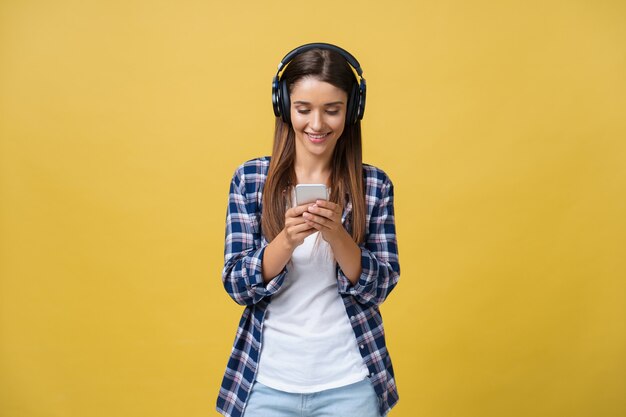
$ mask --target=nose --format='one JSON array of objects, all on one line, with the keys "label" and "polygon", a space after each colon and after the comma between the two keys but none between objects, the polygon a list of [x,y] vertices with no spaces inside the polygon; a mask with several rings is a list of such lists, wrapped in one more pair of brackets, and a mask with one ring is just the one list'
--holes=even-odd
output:
[{"label": "nose", "polygon": [[323,117],[320,111],[318,110],[311,112],[312,115],[309,124],[312,130],[316,132],[321,132],[321,130],[323,126]]}]

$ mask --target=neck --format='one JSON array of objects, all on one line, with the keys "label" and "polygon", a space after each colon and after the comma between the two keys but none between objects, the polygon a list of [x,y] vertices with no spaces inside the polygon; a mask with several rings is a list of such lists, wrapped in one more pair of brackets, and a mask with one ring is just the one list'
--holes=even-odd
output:
[{"label": "neck", "polygon": [[330,187],[330,181],[331,169],[330,160],[324,161],[312,158],[305,158],[296,156],[294,164],[294,168],[298,182],[299,183],[307,184],[318,183],[324,184]]}]

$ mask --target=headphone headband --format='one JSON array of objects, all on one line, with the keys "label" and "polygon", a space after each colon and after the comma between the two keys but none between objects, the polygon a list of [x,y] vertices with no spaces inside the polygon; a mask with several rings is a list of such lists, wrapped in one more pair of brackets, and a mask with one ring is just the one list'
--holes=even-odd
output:
[{"label": "headphone headband", "polygon": [[352,89],[348,94],[348,99],[346,115],[346,124],[353,124],[362,119],[364,114],[366,90],[366,82],[362,75],[363,72],[357,59],[347,51],[335,45],[324,43],[310,43],[299,46],[288,53],[280,62],[272,83],[272,99],[275,117],[281,117],[284,122],[290,125],[290,101],[288,87],[279,75],[284,68],[298,55],[312,49],[323,49],[333,51],[341,55],[356,72],[355,79]]},{"label": "headphone headband", "polygon": [[359,63],[356,58],[347,51],[335,45],[330,44],[326,43],[310,43],[298,47],[289,52],[281,61],[278,66],[277,74],[297,55],[312,49],[318,48],[323,49],[331,50],[336,52],[343,56],[348,62],[356,71],[359,76],[362,76],[362,70]]}]

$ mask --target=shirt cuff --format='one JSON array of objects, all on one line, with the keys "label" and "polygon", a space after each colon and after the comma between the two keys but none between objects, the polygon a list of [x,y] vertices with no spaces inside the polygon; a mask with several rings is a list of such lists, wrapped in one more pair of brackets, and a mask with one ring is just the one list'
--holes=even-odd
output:
[{"label": "shirt cuff", "polygon": [[371,289],[374,284],[374,279],[377,275],[377,264],[371,256],[369,251],[361,245],[360,247],[361,251],[361,263],[362,271],[356,283],[353,285],[338,265],[338,274],[339,292],[341,294],[348,294],[355,295],[362,294]]},{"label": "shirt cuff", "polygon": [[262,271],[262,262],[264,251],[267,246],[264,246],[256,250],[252,255],[250,260],[250,264],[248,269],[249,273],[247,277],[247,285],[255,292],[256,298],[261,298],[266,296],[270,296],[277,292],[281,287],[284,281],[287,272],[286,265],[279,274],[274,277],[267,283],[264,283]]}]

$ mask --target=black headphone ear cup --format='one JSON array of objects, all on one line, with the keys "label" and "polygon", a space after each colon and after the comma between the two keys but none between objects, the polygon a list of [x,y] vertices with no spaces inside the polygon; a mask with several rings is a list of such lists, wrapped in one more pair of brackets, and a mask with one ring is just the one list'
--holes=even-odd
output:
[{"label": "black headphone ear cup", "polygon": [[290,115],[290,100],[288,87],[286,82],[280,81],[279,85],[280,89],[280,100],[279,102],[282,120],[289,125],[291,124]]},{"label": "black headphone ear cup", "polygon": [[365,79],[361,79],[360,83],[359,84],[359,102],[357,114],[358,119],[361,120],[363,117],[365,108],[366,94],[366,84]]},{"label": "black headphone ear cup", "polygon": [[273,110],[276,117],[280,117],[281,116],[279,103],[279,83],[278,78],[279,77],[275,76],[272,83],[272,98]]},{"label": "black headphone ear cup", "polygon": [[352,124],[356,123],[359,104],[359,98],[358,85],[355,83],[353,83],[352,87],[348,101],[347,111],[346,124]]}]

